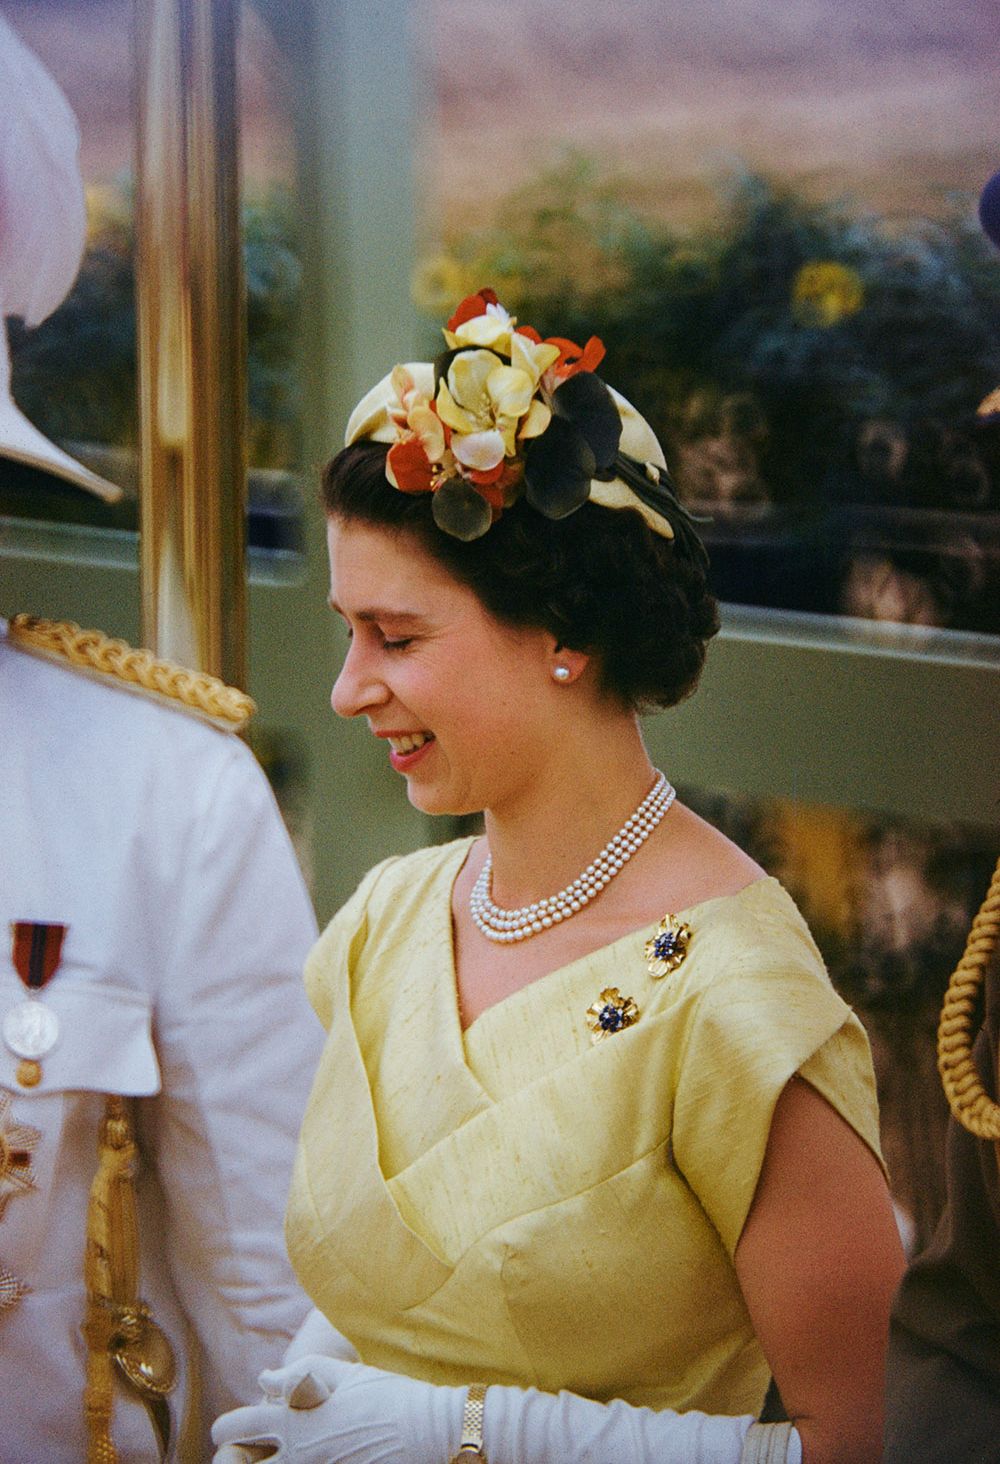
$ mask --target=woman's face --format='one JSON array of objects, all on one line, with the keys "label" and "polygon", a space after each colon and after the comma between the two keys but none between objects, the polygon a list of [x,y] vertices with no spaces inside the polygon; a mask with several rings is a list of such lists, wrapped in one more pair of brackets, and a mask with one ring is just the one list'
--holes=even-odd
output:
[{"label": "woman's face", "polygon": [[396,534],[353,520],[331,517],[327,525],[331,577],[330,605],[346,621],[351,643],[331,695],[332,708],[343,717],[365,716],[374,735],[384,740],[391,765],[405,777],[411,804],[428,813],[464,814],[497,807],[526,793],[535,769],[543,767],[558,733],[559,691],[552,679],[556,643],[543,629],[509,627],[492,617],[472,591],[454,579],[409,534]]}]

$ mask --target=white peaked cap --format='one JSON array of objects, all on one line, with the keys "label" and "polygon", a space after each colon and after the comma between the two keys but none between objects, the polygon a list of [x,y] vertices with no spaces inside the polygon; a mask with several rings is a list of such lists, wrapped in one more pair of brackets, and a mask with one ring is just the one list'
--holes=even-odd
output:
[{"label": "white peaked cap", "polygon": [[[86,243],[86,206],[79,160],[80,135],[77,119],[60,87],[0,14],[0,316],[20,316],[29,328],[40,323],[58,307],[71,289],[80,267]],[[6,329],[0,347],[0,455],[42,468],[114,502],[122,491],[94,474],[52,444],[23,415],[10,399]]]},{"label": "white peaked cap", "polygon": [[86,238],[86,209],[79,160],[80,133],[76,117],[58,84],[0,15],[0,308],[4,315],[20,315],[28,326],[37,325],[56,309],[71,289],[82,260]]}]

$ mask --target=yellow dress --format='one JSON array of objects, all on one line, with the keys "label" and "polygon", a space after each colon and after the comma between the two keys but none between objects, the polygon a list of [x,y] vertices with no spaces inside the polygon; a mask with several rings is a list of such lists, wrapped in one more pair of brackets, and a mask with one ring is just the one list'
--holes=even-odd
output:
[{"label": "yellow dress", "polygon": [[[788,894],[771,878],[680,912],[693,931],[684,964],[659,981],[648,974],[643,950],[654,924],[553,972],[487,1010],[462,1034],[454,976],[449,896],[471,841],[462,840],[378,865],[328,926],[305,967],[308,992],[329,1033],[302,1130],[286,1225],[290,1255],[304,1288],[371,1365],[440,1383],[504,1382],[664,1408],[740,1414],[759,1410],[769,1377],[731,1262],[755,1190],[776,1099],[796,1071],[812,1083],[878,1154],[876,1096],[867,1040],[859,1021],[833,990],[811,936]],[[609,984],[637,1002],[638,1022],[592,1046],[585,1011]]]}]

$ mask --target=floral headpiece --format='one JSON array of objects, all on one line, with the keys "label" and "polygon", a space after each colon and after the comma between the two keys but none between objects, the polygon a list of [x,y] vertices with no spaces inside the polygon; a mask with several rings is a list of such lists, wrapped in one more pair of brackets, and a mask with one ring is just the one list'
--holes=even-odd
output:
[{"label": "floral headpiece", "polygon": [[432,515],[441,530],[464,541],[481,537],[504,510],[521,497],[547,518],[563,518],[589,500],[609,508],[636,508],[657,533],[672,540],[677,530],[704,555],[690,517],[673,494],[661,447],[648,423],[627,401],[594,374],[606,351],[601,341],[592,336],[583,348],[561,337],[546,339],[508,314],[492,290],[484,289],[462,301],[443,330],[448,349],[434,361],[399,365],[361,400],[348,421],[346,444],[366,439],[387,443],[386,477],[400,492],[433,494]]}]

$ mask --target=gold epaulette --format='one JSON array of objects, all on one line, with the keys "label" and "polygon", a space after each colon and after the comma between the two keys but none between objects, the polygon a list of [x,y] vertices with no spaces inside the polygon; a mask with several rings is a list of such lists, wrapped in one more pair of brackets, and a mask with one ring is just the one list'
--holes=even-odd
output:
[{"label": "gold epaulette", "polygon": [[193,671],[170,661],[156,658],[150,651],[132,647],[97,630],[84,630],[72,622],[56,622],[18,613],[8,622],[8,639],[25,650],[102,679],[111,678],[126,689],[146,695],[199,716],[224,729],[239,732],[246,726],[257,707],[247,694],[206,673]]}]

